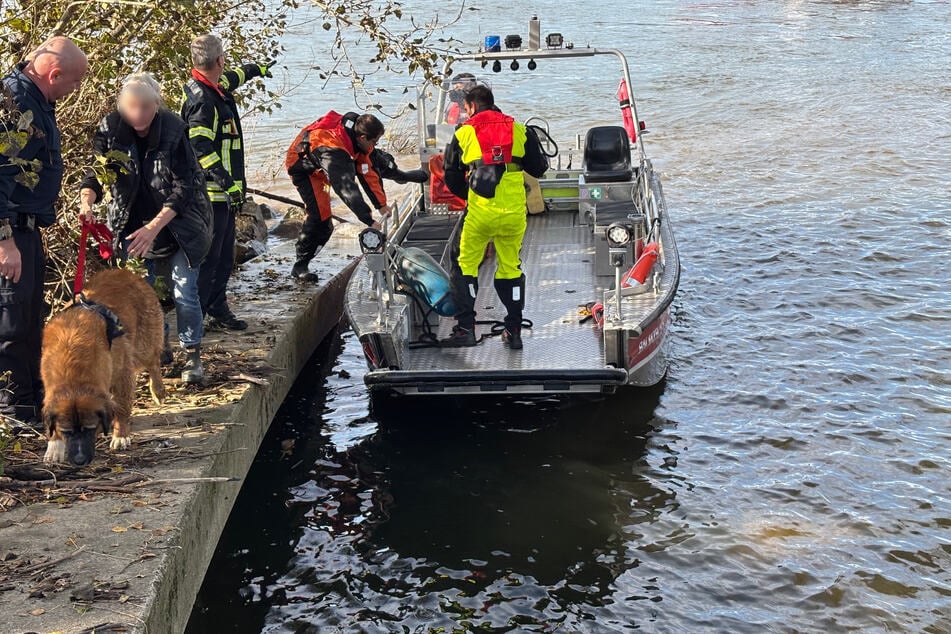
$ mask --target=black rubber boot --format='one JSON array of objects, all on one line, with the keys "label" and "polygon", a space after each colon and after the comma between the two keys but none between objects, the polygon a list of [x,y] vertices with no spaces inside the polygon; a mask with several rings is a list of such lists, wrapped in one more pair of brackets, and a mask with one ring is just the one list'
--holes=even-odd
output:
[{"label": "black rubber boot", "polygon": [[462,275],[457,279],[453,279],[451,292],[456,309],[455,317],[459,325],[464,328],[475,331],[476,311],[475,304],[479,288],[478,278],[473,276],[466,276]]},{"label": "black rubber boot", "polygon": [[291,275],[297,281],[309,283],[316,283],[320,280],[317,275],[309,271],[309,265],[322,248],[323,244],[329,237],[332,227],[328,230],[324,223],[314,222],[310,214],[308,214],[298,239],[295,245],[296,260],[292,268]]},{"label": "black rubber boot", "polygon": [[219,314],[210,314],[207,325],[209,330],[225,330],[242,331],[247,329],[248,325],[247,321],[238,318],[228,308],[227,311]]},{"label": "black rubber boot", "polygon": [[452,280],[452,294],[456,309],[456,316],[457,324],[454,328],[451,336],[439,342],[443,347],[468,347],[477,345],[479,341],[475,334],[475,325],[476,318],[475,303],[478,292],[478,278],[471,276],[463,276]]},{"label": "black rubber boot", "polygon": [[440,340],[440,346],[448,348],[471,347],[476,346],[479,342],[476,337],[474,330],[463,327],[459,325],[453,327],[452,334],[448,337]]},{"label": "black rubber boot", "polygon": [[495,289],[500,299],[508,311],[504,322],[505,328],[502,334],[502,342],[514,351],[522,349],[521,329],[523,318],[523,311],[525,303],[525,278],[523,274],[520,278],[512,279],[495,279]]},{"label": "black rubber boot", "polygon": [[521,350],[523,346],[521,335],[521,326],[509,326],[507,324],[502,333],[501,337],[503,344],[510,348],[512,350]]},{"label": "black rubber boot", "polygon": [[297,260],[292,267],[291,275],[295,280],[306,283],[315,283],[319,282],[319,276],[315,273],[309,271],[309,259],[302,260]]}]

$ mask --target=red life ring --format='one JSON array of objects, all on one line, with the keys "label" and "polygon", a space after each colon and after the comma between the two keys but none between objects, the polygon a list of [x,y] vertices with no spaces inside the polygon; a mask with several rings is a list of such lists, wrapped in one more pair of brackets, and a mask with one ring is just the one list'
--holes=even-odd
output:
[{"label": "red life ring", "polygon": [[632,104],[627,83],[625,79],[621,79],[617,93],[622,115],[624,127],[632,143],[635,143],[637,139],[637,127],[634,120]]}]

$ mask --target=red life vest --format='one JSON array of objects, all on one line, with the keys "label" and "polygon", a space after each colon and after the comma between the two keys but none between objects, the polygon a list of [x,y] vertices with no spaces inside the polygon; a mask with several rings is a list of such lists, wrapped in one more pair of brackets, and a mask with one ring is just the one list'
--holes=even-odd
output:
[{"label": "red life vest", "polygon": [[514,122],[513,118],[495,110],[485,110],[468,119],[464,125],[469,125],[473,127],[482,153],[482,164],[489,165],[507,164],[513,162]]},{"label": "red life vest", "polygon": [[456,125],[465,117],[465,113],[458,103],[452,102],[447,109],[446,118],[446,123],[449,124]]},{"label": "red life vest", "polygon": [[340,144],[349,154],[354,155],[355,153],[352,141],[344,125],[344,116],[332,110],[324,116],[305,127],[303,131],[306,139],[309,132],[317,130],[331,130],[335,132]]},{"label": "red life vest", "polygon": [[444,155],[440,154],[431,158],[429,162],[430,176],[430,196],[432,204],[446,204],[449,210],[454,211],[465,210],[467,202],[455,196],[448,188],[445,182]]}]

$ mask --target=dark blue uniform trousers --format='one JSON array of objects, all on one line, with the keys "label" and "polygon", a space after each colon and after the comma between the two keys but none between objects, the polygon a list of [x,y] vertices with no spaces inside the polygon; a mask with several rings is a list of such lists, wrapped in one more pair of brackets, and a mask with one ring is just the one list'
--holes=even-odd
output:
[{"label": "dark blue uniform trousers", "polygon": [[48,307],[43,298],[43,290],[46,260],[39,232],[14,228],[14,240],[21,254],[22,272],[18,283],[0,277],[0,414],[23,421],[39,418],[43,397],[43,390],[39,371],[43,323],[48,313]]}]

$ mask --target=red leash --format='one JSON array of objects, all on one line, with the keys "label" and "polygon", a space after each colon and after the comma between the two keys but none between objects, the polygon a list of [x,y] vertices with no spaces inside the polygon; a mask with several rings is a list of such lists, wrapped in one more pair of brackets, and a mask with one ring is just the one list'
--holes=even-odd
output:
[{"label": "red leash", "polygon": [[84,284],[86,263],[86,252],[88,244],[88,239],[91,235],[97,242],[100,256],[103,260],[109,260],[113,255],[113,248],[112,243],[113,235],[109,228],[103,223],[90,222],[82,218],[81,225],[81,231],[78,254],[77,268],[73,286],[74,295],[80,295]]}]

